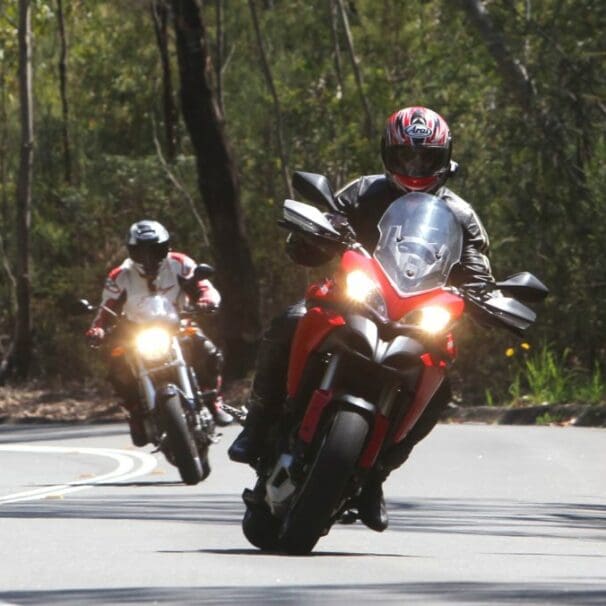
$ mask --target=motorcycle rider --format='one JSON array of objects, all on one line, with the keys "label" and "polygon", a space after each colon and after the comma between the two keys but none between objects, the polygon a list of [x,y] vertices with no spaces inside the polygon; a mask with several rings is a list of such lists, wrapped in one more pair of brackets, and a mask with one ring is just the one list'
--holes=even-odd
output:
[{"label": "motorcycle rider", "polygon": [[[97,314],[85,335],[91,346],[99,346],[107,336],[109,328],[125,308],[135,304],[139,297],[159,292],[169,297],[171,301],[179,307],[189,300],[201,311],[211,313],[217,311],[221,300],[219,293],[208,279],[195,282],[190,279],[197,264],[188,256],[170,250],[170,235],[164,226],[154,220],[142,220],[130,225],[126,241],[129,256],[117,267],[111,270],[105,283],[102,295],[102,303]],[[184,355],[191,360],[203,390],[216,390],[217,395],[209,408],[217,424],[223,426],[230,424],[234,419],[224,409],[221,393],[223,354],[209,338],[197,327],[195,334],[181,338]],[[137,382],[123,356],[115,357],[110,356],[108,361],[109,379],[121,401],[121,405],[127,410],[131,436],[134,445],[143,446],[148,442],[143,426]],[[120,337],[129,321],[123,320],[112,331],[112,341],[120,342]]]},{"label": "motorcycle rider", "polygon": [[[391,202],[408,192],[425,192],[441,197],[460,222],[464,235],[464,246],[460,261],[451,273],[450,284],[457,286],[465,284],[495,284],[488,258],[489,238],[479,218],[471,206],[443,184],[456,170],[457,165],[451,161],[452,140],[448,123],[438,114],[424,106],[400,108],[387,119],[381,143],[381,155],[385,173],[381,175],[362,176],[344,187],[335,195],[338,212],[326,214],[338,230],[353,230],[357,239],[368,250],[373,250],[379,237],[377,224]],[[234,461],[252,463],[259,456],[269,426],[278,419],[286,396],[286,380],[291,342],[299,319],[304,315],[306,308],[302,300],[273,320],[261,343],[256,363],[256,370],[248,405],[248,416],[243,430],[231,445],[228,456]],[[400,444],[381,458],[363,487],[357,501],[360,519],[373,530],[382,531],[387,527],[388,521],[383,495],[382,484],[391,471],[403,464],[414,446],[431,431],[451,397],[449,385],[445,380],[410,433]],[[307,241],[304,235],[290,233],[287,239],[287,253],[297,263],[308,266],[318,266],[328,261],[336,254],[336,250]]]}]

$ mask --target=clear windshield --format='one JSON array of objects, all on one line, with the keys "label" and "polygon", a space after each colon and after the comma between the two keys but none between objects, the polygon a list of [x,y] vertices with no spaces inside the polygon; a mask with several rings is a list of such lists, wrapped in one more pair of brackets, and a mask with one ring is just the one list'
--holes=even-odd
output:
[{"label": "clear windshield", "polygon": [[131,301],[127,315],[128,320],[138,323],[163,323],[176,324],[179,320],[178,313],[174,305],[169,299],[164,296],[156,294],[152,295],[139,297],[136,301]]},{"label": "clear windshield", "polygon": [[380,237],[374,252],[374,256],[381,266],[400,295],[416,294],[434,289],[445,285],[453,265],[459,261],[462,249],[463,239],[462,229],[455,216],[443,200],[428,194],[414,192],[398,198],[387,208],[378,225]]}]

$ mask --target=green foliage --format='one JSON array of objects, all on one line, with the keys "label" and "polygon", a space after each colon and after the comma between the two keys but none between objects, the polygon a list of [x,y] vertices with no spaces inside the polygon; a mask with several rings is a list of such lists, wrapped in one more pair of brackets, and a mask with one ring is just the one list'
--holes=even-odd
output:
[{"label": "green foliage", "polygon": [[[454,134],[454,156],[462,170],[449,186],[473,204],[491,235],[493,269],[498,278],[523,270],[533,271],[551,288],[551,296],[540,308],[532,341],[550,343],[513,372],[511,360],[500,354],[509,346],[509,335],[465,323],[459,328],[457,373],[463,378],[463,403],[500,402],[511,396],[565,400],[573,397],[596,401],[605,396],[600,369],[606,365],[603,248],[606,237],[606,152],[602,34],[606,27],[606,4],[599,0],[548,0],[538,3],[486,2],[487,10],[504,37],[512,57],[526,69],[534,91],[529,109],[518,105],[487,47],[457,3],[434,0],[395,0],[360,0],[345,3],[377,137],[368,140],[364,114],[341,24],[338,20],[338,55],[332,39],[330,2],[296,0],[257,3],[262,32],[279,101],[290,169],[325,173],[337,188],[361,174],[380,173],[379,136],[383,119],[398,107],[424,103],[447,118]],[[32,278],[39,373],[86,373],[92,366],[78,339],[84,320],[65,317],[63,302],[79,296],[97,300],[105,273],[124,256],[123,239],[128,224],[145,215],[163,221],[175,236],[174,246],[201,260],[213,260],[213,253],[182,192],[172,183],[156,154],[154,134],[162,144],[163,118],[160,64],[148,2],[65,2],[69,50],[68,69],[69,125],[74,179],[70,185],[63,182],[62,115],[58,82],[58,40],[55,3],[41,0],[33,4],[36,149],[32,241]],[[275,112],[261,67],[247,2],[225,3],[223,89],[226,131],[236,156],[247,228],[258,272],[265,320],[303,294],[305,282],[330,272],[328,267],[310,271],[294,267],[283,254],[283,234],[276,224],[286,192],[281,176]],[[0,9],[0,227],[10,266],[15,264],[14,204],[20,139],[17,80],[16,2]],[[202,213],[195,168],[185,130],[180,126],[179,157],[170,169]],[[0,340],[12,331],[12,286],[0,266]],[[204,3],[211,52],[215,52],[215,3]],[[171,40],[171,61],[175,100],[178,104],[178,70]],[[574,351],[574,366],[562,353]]]}]

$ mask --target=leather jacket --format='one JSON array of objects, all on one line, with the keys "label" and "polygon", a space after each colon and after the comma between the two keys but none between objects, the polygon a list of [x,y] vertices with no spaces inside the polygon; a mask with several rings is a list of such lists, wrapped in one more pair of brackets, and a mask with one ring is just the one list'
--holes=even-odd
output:
[{"label": "leather jacket", "polygon": [[[361,177],[348,184],[336,194],[336,205],[338,210],[347,220],[355,232],[358,240],[367,250],[372,251],[377,243],[379,236],[377,225],[381,217],[389,205],[403,194],[385,175],[371,175]],[[489,247],[489,237],[478,216],[471,205],[445,186],[442,186],[433,194],[443,199],[459,221],[463,229],[464,241],[460,262],[453,269],[449,282],[455,286],[472,283],[494,283],[488,255]],[[317,266],[327,262],[334,256],[334,251],[320,249],[297,234],[291,233],[287,239],[287,253],[294,262],[308,266]]]}]

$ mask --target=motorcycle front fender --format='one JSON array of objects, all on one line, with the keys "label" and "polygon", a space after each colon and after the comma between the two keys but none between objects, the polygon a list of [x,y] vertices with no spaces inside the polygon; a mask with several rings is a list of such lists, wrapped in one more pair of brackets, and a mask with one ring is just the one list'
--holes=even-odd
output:
[{"label": "motorcycle front fender", "polygon": [[170,384],[163,385],[157,389],[155,399],[155,407],[159,410],[161,410],[163,405],[170,399],[174,397],[179,395],[179,391],[174,384],[168,383]]}]

